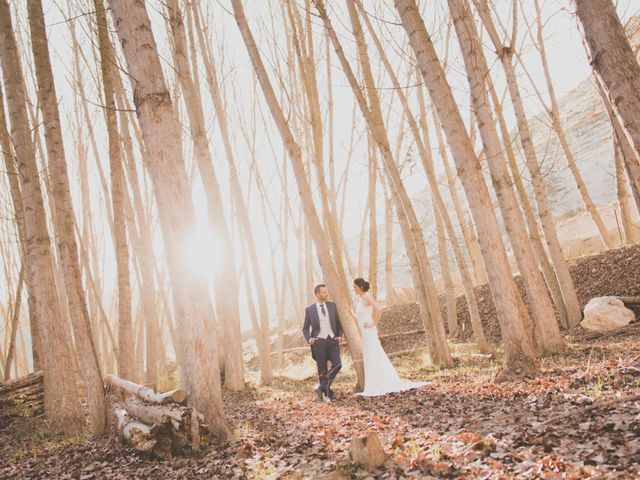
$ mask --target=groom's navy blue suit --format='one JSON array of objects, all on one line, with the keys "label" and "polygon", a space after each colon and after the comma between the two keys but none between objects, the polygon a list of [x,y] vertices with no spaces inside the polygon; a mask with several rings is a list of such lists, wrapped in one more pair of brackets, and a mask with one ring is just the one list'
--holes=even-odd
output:
[{"label": "groom's navy blue suit", "polygon": [[[339,343],[335,338],[343,336],[343,332],[335,303],[326,301],[325,304],[331,328],[334,334],[334,337],[318,338],[321,329],[319,316],[317,307],[315,302],[305,308],[305,317],[302,332],[308,344],[313,337],[317,339],[311,347],[312,358],[316,361],[317,365],[319,382],[319,388],[326,396],[331,397],[331,392],[330,387],[341,367]],[[331,361],[331,369],[327,368],[327,361]]]}]

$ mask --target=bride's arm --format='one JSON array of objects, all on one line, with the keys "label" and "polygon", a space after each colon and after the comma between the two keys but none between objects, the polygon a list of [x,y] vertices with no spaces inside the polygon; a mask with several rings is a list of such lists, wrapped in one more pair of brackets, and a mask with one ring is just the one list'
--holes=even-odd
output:
[{"label": "bride's arm", "polygon": [[365,297],[365,305],[373,307],[373,311],[372,313],[374,325],[378,326],[382,313],[382,309],[380,306],[373,298],[369,293]]}]

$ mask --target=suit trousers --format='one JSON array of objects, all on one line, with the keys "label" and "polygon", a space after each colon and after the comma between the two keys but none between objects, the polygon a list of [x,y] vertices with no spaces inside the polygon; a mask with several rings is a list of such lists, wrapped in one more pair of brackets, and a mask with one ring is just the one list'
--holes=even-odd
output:
[{"label": "suit trousers", "polygon": [[[311,346],[314,359],[316,360],[317,366],[320,389],[328,396],[330,387],[342,366],[340,356],[340,350],[338,340],[327,338],[326,339],[318,338],[315,343]],[[331,362],[331,369],[328,368],[328,362]]]}]

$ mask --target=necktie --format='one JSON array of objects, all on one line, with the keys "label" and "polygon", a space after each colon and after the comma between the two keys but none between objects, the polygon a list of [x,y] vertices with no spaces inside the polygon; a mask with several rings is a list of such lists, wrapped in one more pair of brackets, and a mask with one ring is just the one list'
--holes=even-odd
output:
[{"label": "necktie", "polygon": [[321,311],[323,316],[326,316],[325,305],[323,304],[320,305]]}]

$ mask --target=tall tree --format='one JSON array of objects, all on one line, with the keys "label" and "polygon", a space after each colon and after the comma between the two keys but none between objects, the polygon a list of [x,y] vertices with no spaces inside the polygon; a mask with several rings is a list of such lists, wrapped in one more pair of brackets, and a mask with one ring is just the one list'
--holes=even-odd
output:
[{"label": "tall tree", "polygon": [[[231,191],[236,210],[241,231],[247,242],[247,251],[254,275],[254,287],[257,295],[260,314],[260,320],[256,339],[259,351],[261,378],[262,383],[268,384],[272,378],[270,348],[269,311],[265,287],[256,247],[256,243],[247,205],[244,199],[231,139],[223,96],[218,79],[218,75],[213,56],[204,37],[200,22],[200,16],[198,11],[194,11],[194,25],[198,38],[205,68],[206,78],[216,114],[216,119],[219,127],[229,171],[229,181],[231,185]],[[223,285],[220,285],[221,294],[225,294]],[[194,44],[191,49],[196,49]],[[231,287],[227,283],[227,288]],[[224,278],[220,279],[225,282]]]},{"label": "tall tree", "polygon": [[118,133],[112,73],[115,58],[111,50],[112,46],[108,37],[108,26],[106,22],[106,16],[102,0],[93,0],[96,11],[100,57],[109,153],[109,161],[111,181],[111,195],[113,218],[113,234],[115,246],[117,278],[118,302],[118,371],[120,376],[135,382],[137,378],[137,366],[134,360],[134,334],[132,316],[130,270],[129,272],[129,247],[126,230],[125,209],[125,202],[124,197],[129,195],[126,189],[124,170],[123,166],[124,162],[121,137]]},{"label": "tall tree", "polygon": [[464,61],[471,89],[472,103],[490,173],[500,209],[534,316],[536,340],[542,351],[549,354],[559,352],[564,346],[552,303],[547,291],[546,284],[539,270],[533,249],[527,235],[525,224],[520,212],[511,180],[509,176],[489,99],[485,78],[490,74],[470,11],[469,5],[462,0],[447,0],[462,51]]},{"label": "tall tree", "polygon": [[329,238],[325,233],[314,203],[310,186],[305,171],[300,147],[294,137],[281,108],[266,70],[252,33],[247,22],[241,0],[232,0],[233,12],[256,75],[265,97],[269,108],[278,128],[290,160],[299,190],[303,210],[306,222],[310,230],[312,238],[318,252],[318,257],[324,278],[336,302],[342,322],[350,352],[357,372],[358,384],[362,388],[364,384],[364,378],[361,360],[362,356],[362,348],[355,323],[349,320],[351,316],[346,292],[342,288],[343,282],[340,277],[332,258]]},{"label": "tall tree", "polygon": [[579,193],[587,211],[591,217],[599,233],[605,248],[613,248],[613,240],[587,188],[577,164],[563,125],[562,125],[559,106],[548,62],[545,45],[542,14],[539,0],[534,0],[534,4],[536,12],[536,47],[539,51],[545,77],[550,104],[545,106],[551,120],[552,126],[555,132]]},{"label": "tall tree", "polygon": [[616,11],[615,3],[611,0],[571,0],[591,65],[599,81],[603,87],[619,120],[625,134],[636,152],[640,153],[640,65],[632,49]]},{"label": "tall tree", "polygon": [[[200,92],[196,87],[187,56],[186,36],[183,17],[176,0],[168,0],[168,5],[176,70],[179,81],[184,94],[184,99],[189,120],[190,132],[194,147],[195,158],[205,191],[209,221],[220,240],[221,247],[225,254],[219,256],[220,265],[214,273],[216,308],[224,330],[225,385],[232,390],[242,390],[244,386],[244,377],[237,279],[237,274],[229,231],[225,216],[219,184],[215,170],[207,136],[204,114]],[[260,312],[264,315],[269,312]]]},{"label": "tall tree", "polygon": [[206,280],[192,275],[183,257],[187,241],[195,228],[195,213],[173,108],[173,102],[167,87],[147,12],[143,3],[132,3],[122,0],[109,0],[117,32],[120,39],[134,93],[133,97],[141,128],[144,146],[150,159],[146,166],[150,175],[157,204],[174,302],[178,343],[177,354],[182,388],[189,393],[189,402],[203,413],[219,439],[225,441],[231,437],[231,429],[225,418],[221,392],[217,332],[211,326],[213,311]]},{"label": "tall tree", "polygon": [[[26,272],[30,269],[26,264],[28,258],[26,242],[26,233],[24,219],[24,206],[14,156],[14,150],[11,144],[11,140],[6,121],[4,98],[0,87],[0,145],[5,169],[9,183],[9,188],[17,230],[22,263],[20,281],[24,283]],[[36,332],[35,306],[32,292],[27,284],[28,306],[32,343],[32,353],[34,370],[41,369],[38,353],[41,349],[39,345],[39,336]],[[15,337],[17,331],[20,309],[20,297],[16,292],[16,301],[14,305],[14,318],[15,328],[12,328],[10,345],[4,370],[4,380],[9,380],[11,364],[14,360],[13,352],[15,352]]]},{"label": "tall tree", "polygon": [[490,76],[486,76],[486,82],[491,96],[496,117],[502,138],[502,144],[507,158],[512,180],[515,186],[523,213],[528,229],[530,240],[543,275],[554,302],[560,325],[564,328],[568,327],[567,313],[558,278],[544,248],[543,242],[528,194],[525,187],[516,158],[512,143],[511,135],[505,119],[502,107],[502,103],[498,97]]},{"label": "tall tree", "polygon": [[[514,24],[514,31],[511,37],[509,46],[505,46],[500,39],[491,15],[487,0],[473,0],[475,5],[504,69],[511,100],[516,116],[519,134],[528,170],[530,174],[539,217],[552,261],[561,289],[567,313],[568,325],[573,328],[580,322],[582,315],[575,288],[557,233],[547,196],[540,166],[533,144],[530,126],[526,115],[513,61],[517,20]],[[517,6],[514,1],[514,16]]]},{"label": "tall tree", "polygon": [[[483,331],[478,307],[474,292],[473,280],[461,248],[456,239],[454,227],[448,212],[446,204],[440,192],[432,156],[426,114],[427,108],[422,88],[417,88],[420,117],[420,128],[417,120],[410,107],[408,99],[401,86],[396,73],[387,56],[384,48],[369,19],[368,15],[361,10],[361,16],[376,47],[381,60],[394,87],[394,91],[401,103],[404,115],[412,135],[436,205],[441,214],[447,233],[450,237],[453,250],[465,293],[475,340],[481,350],[486,352],[489,348]],[[454,209],[457,213],[470,256],[477,277],[476,281],[482,281],[482,277],[486,278],[484,267],[475,236],[470,232],[460,208],[456,190],[452,188],[451,192]],[[440,128],[437,124],[437,129],[439,149],[449,177],[450,187],[454,183],[450,174],[444,144],[441,140]]]},{"label": "tall tree", "polygon": [[426,249],[425,239],[409,196],[401,178],[400,172],[391,148],[382,113],[380,101],[371,68],[366,42],[354,1],[347,0],[347,7],[357,47],[359,64],[362,70],[367,96],[359,85],[321,0],[314,0],[314,4],[320,15],[328,32],[337,55],[368,127],[368,131],[376,144],[383,160],[386,174],[393,189],[396,210],[409,261],[412,279],[425,329],[429,354],[434,365],[448,367],[454,365],[446,338],[437,292]]},{"label": "tall tree", "polygon": [[39,337],[43,363],[44,377],[45,412],[53,428],[69,432],[77,431],[84,422],[75,381],[72,355],[70,334],[61,318],[55,286],[52,250],[45,215],[44,205],[27,111],[27,96],[8,1],[0,0],[0,58],[6,91],[8,114],[11,125],[11,131],[24,206],[25,236],[28,259],[27,283],[34,296],[37,322],[36,333]]},{"label": "tall tree", "polygon": [[94,435],[100,435],[105,431],[106,409],[102,376],[93,337],[82,280],[75,231],[75,215],[72,202],[56,92],[49,53],[41,0],[36,0],[28,3],[28,12],[39,103],[43,115],[45,140],[49,163],[53,202],[56,213],[56,243],[63,274],[71,321],[75,334],[75,344],[83,366],[80,372],[84,380],[87,393],[87,402],[90,412],[91,427]]},{"label": "tall tree", "polygon": [[532,340],[526,331],[524,323],[528,315],[513,278],[496,218],[482,173],[480,164],[475,154],[454,97],[416,4],[414,0],[395,0],[395,5],[407,34],[431,98],[447,137],[459,176],[462,182],[477,231],[495,305],[503,336],[507,367],[500,378],[508,378],[510,374],[533,374],[539,369]]}]

